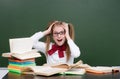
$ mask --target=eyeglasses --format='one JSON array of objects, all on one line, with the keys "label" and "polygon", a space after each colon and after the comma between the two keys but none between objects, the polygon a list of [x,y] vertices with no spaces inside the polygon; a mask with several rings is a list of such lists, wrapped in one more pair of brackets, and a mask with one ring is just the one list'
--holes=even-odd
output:
[{"label": "eyeglasses", "polygon": [[58,32],[54,32],[53,35],[55,37],[59,35],[64,35],[65,33],[65,31],[62,31]]}]

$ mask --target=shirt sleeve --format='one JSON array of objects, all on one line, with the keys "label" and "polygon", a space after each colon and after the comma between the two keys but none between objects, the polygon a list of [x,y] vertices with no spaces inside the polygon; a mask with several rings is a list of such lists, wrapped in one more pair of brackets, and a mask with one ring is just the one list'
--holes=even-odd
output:
[{"label": "shirt sleeve", "polygon": [[67,41],[71,52],[71,56],[73,56],[75,58],[79,57],[81,53],[79,47],[74,43],[72,39],[71,39]]},{"label": "shirt sleeve", "polygon": [[38,41],[40,40],[40,39],[44,37],[44,36],[43,32],[39,31],[41,32],[38,32],[31,36],[30,38],[32,38],[33,42],[33,48],[37,49],[38,50],[43,53],[45,53],[46,47],[46,46],[45,42]]}]

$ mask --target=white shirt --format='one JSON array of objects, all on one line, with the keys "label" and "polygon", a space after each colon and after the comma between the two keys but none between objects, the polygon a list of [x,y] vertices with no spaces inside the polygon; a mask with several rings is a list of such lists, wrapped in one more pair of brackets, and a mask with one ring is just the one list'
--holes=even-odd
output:
[{"label": "white shirt", "polygon": [[[41,39],[43,36],[44,38],[44,36],[43,32],[38,32],[36,33],[32,36],[31,37],[34,43],[33,48],[34,48],[45,54],[46,58],[47,58],[46,61],[47,59],[47,64],[51,64],[64,63],[73,64],[74,60],[74,58],[76,58],[80,56],[80,50],[78,46],[74,43],[72,39],[68,40],[67,41],[68,44],[70,49],[71,53],[69,60],[67,62],[66,55],[64,52],[64,57],[60,58],[59,59],[58,52],[59,51],[57,51],[51,55],[50,56],[48,55],[46,56],[46,51],[45,53],[46,49],[46,43],[38,40]],[[52,44],[54,43],[50,43],[50,48],[49,49],[53,48],[52,47]]]}]

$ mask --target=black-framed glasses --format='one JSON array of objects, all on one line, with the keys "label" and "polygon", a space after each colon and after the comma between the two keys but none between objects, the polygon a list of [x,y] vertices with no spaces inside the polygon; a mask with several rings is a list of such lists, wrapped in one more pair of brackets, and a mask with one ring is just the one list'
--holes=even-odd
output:
[{"label": "black-framed glasses", "polygon": [[65,31],[62,31],[58,32],[53,32],[53,36],[55,37],[59,35],[64,35],[65,33]]}]

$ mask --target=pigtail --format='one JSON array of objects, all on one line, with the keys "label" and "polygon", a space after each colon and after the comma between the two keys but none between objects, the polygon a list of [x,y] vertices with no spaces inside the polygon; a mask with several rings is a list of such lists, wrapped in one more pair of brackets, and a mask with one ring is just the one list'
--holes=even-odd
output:
[{"label": "pigtail", "polygon": [[74,29],[72,24],[70,23],[68,23],[69,33],[72,40],[74,40],[74,36],[75,38],[74,33]]},{"label": "pigtail", "polygon": [[[70,23],[68,23],[69,34],[72,40],[74,41],[74,29],[72,24]],[[67,62],[68,61],[70,57],[71,51],[70,53],[70,49],[67,43],[66,53],[67,58]]]}]

